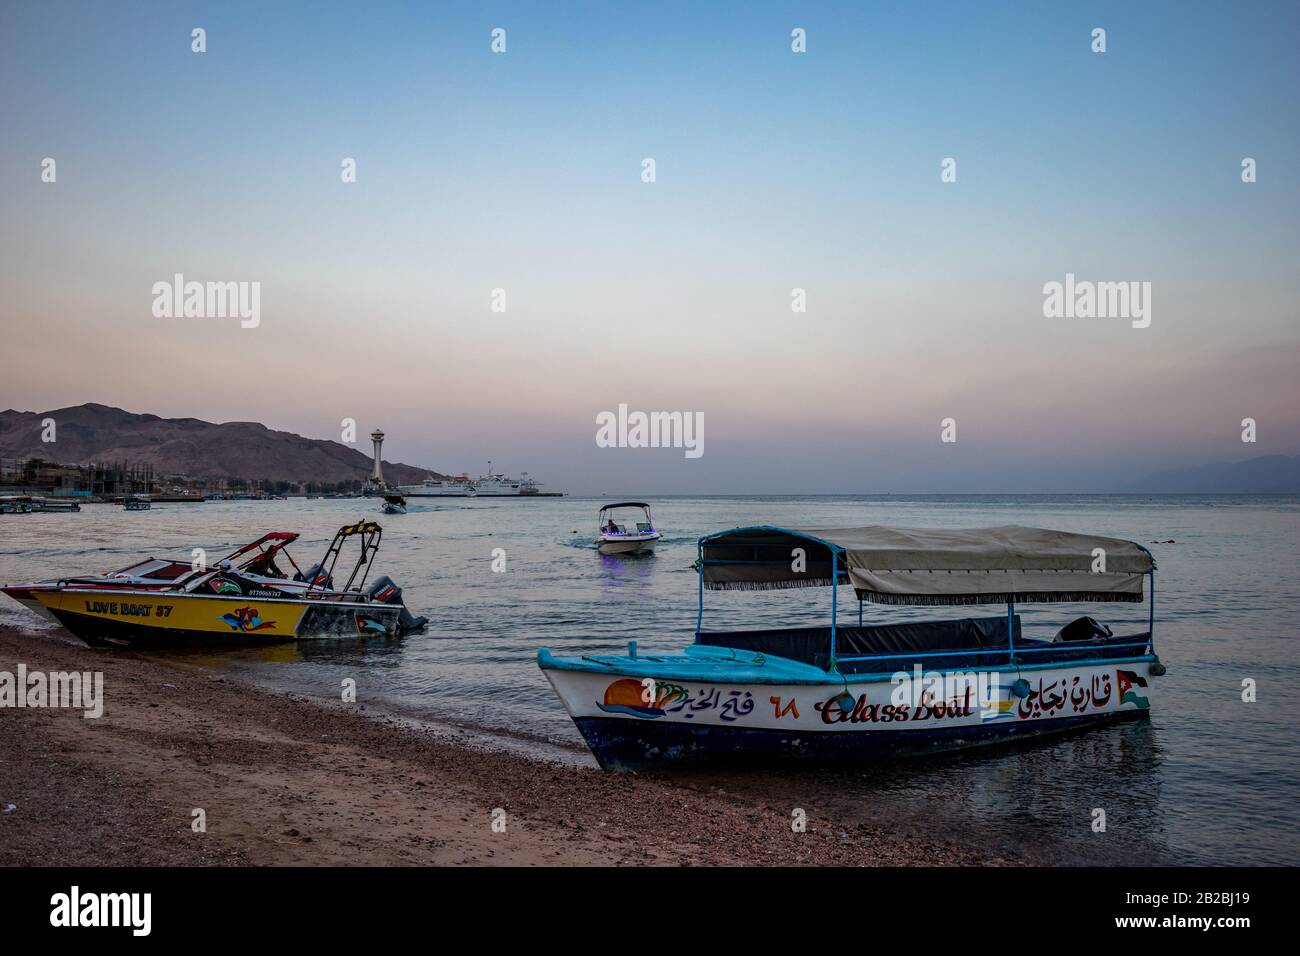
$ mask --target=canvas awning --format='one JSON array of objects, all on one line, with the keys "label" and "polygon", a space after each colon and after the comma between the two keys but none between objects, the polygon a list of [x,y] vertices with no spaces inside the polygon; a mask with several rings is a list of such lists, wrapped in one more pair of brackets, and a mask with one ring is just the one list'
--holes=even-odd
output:
[{"label": "canvas awning", "polygon": [[[702,538],[704,586],[713,590],[786,588],[830,585],[833,559],[837,583],[852,584],[861,600],[888,604],[927,605],[1084,601],[1142,601],[1142,577],[1155,568],[1150,555],[1136,543],[1121,539],[1012,525],[985,529],[900,528],[880,526],[828,529],[789,529],[765,526],[740,528]],[[805,556],[802,563],[794,550],[802,548]]]}]

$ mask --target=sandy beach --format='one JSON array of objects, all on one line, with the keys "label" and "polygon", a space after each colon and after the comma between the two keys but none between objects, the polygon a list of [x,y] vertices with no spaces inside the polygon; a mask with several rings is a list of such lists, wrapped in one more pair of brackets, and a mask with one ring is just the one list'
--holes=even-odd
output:
[{"label": "sandy beach", "polygon": [[[860,822],[823,818],[809,808],[806,833],[791,830],[791,807],[766,806],[668,778],[617,775],[504,753],[474,751],[388,718],[367,716],[355,708],[251,687],[201,669],[77,645],[59,632],[38,635],[0,629],[0,672],[102,671],[105,712],[96,720],[69,709],[0,709],[0,807],[0,819],[0,865],[825,865],[976,864],[994,862],[956,845],[912,842]],[[204,810],[206,833],[192,830],[193,810]],[[504,811],[504,832],[492,826],[496,810]]]}]

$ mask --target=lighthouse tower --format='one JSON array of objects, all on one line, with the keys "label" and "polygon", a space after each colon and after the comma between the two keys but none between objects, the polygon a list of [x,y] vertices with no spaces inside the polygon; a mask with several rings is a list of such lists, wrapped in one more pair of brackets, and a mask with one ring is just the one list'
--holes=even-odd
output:
[{"label": "lighthouse tower", "polygon": [[376,491],[383,491],[385,487],[381,464],[382,444],[385,436],[382,430],[376,429],[370,436],[374,446],[374,458],[372,472],[367,482],[367,488]]}]

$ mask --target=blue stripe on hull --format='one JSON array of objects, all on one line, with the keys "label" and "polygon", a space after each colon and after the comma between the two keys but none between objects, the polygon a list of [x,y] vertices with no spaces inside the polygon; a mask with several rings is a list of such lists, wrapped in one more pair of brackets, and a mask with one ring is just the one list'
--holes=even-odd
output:
[{"label": "blue stripe on hull", "polygon": [[946,729],[917,730],[814,732],[657,722],[601,717],[575,718],[575,723],[602,767],[607,770],[629,770],[700,761],[784,758],[819,760],[871,760],[944,751],[1021,740],[1084,729],[1117,719],[1149,716],[1147,710],[1129,710],[1049,720],[1000,722]]}]

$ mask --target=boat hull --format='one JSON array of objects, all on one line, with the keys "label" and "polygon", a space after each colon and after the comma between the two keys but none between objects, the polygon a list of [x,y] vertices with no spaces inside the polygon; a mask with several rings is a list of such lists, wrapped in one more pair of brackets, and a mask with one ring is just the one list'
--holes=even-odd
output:
[{"label": "boat hull", "polygon": [[112,645],[141,647],[198,644],[237,646],[319,638],[396,635],[399,631],[402,606],[348,601],[263,599],[244,596],[195,595],[142,591],[67,591],[37,592],[42,605],[70,632],[92,646]]},{"label": "boat hull", "polygon": [[645,538],[597,539],[597,550],[602,554],[642,554],[654,552],[658,536]]},{"label": "boat hull", "polygon": [[[712,672],[700,681],[674,675],[670,658],[657,677],[655,659],[641,658],[635,667],[602,669],[542,656],[541,666],[602,768],[628,770],[703,760],[776,757],[821,760],[869,760],[958,749],[1078,730],[1117,719],[1148,713],[1152,680],[1147,659],[996,669],[971,673],[974,684],[953,683],[937,696],[901,694],[886,674],[870,680],[826,676],[784,683],[752,679],[727,681],[725,663],[715,657],[705,664]],[[750,672],[776,662],[769,658]]]},{"label": "boat hull", "polygon": [[840,734],[661,723],[630,729],[625,721],[614,718],[578,718],[575,723],[602,769],[613,771],[637,771],[660,766],[723,761],[732,762],[790,760],[814,762],[875,761],[1009,743],[1086,730],[1106,722],[1147,716],[1145,711],[1108,713],[1006,726],[967,727],[920,731],[901,731],[887,735],[865,732]]},{"label": "boat hull", "polygon": [[[41,600],[41,594],[54,594],[63,587],[56,580],[25,585],[17,585],[0,588],[1,592],[35,613],[58,624],[58,618]],[[119,589],[123,586],[122,582],[105,581],[100,583],[85,583],[79,582],[74,586],[79,593],[103,589]],[[159,582],[155,585],[133,583],[133,587],[144,589],[161,589],[168,586],[170,582]]]},{"label": "boat hull", "polygon": [[42,604],[37,595],[38,591],[47,589],[39,585],[31,585],[27,586],[15,586],[0,588],[0,592],[2,592],[29,610],[49,620],[57,622],[57,618]]}]

